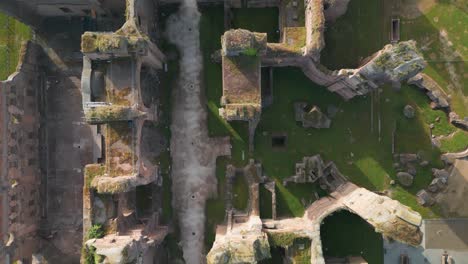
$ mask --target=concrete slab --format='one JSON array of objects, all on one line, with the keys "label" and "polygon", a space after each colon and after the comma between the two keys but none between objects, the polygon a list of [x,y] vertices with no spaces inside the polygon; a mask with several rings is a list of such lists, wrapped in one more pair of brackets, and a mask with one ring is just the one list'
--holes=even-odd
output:
[{"label": "concrete slab", "polygon": [[425,220],[425,227],[424,231],[425,237],[424,241],[425,243],[424,247],[427,249],[439,249],[441,248],[449,250],[459,250],[468,251],[468,218],[461,219],[439,219]]}]

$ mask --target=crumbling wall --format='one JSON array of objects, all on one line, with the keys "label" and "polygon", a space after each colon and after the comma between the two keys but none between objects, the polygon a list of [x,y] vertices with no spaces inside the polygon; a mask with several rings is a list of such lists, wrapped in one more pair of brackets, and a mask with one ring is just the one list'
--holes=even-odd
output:
[{"label": "crumbling wall", "polygon": [[156,10],[157,6],[156,5],[156,1],[148,0],[135,0],[134,3],[134,14],[129,15],[133,15],[136,20],[137,25],[140,27],[141,31],[146,34],[150,34],[151,32],[155,30],[155,14],[157,14]]},{"label": "crumbling wall", "polygon": [[[155,211],[150,218],[139,215],[136,199],[139,185],[160,184],[159,168],[146,154],[140,152],[143,122],[157,122],[156,105],[144,106],[141,91],[141,69],[143,65],[154,70],[161,69],[166,58],[148,36],[154,25],[152,16],[155,8],[152,0],[127,0],[126,22],[117,32],[87,32],[82,35],[81,47],[84,55],[82,81],[83,108],[87,122],[98,124],[104,137],[103,158],[99,164],[88,164],[85,168],[85,184],[83,190],[83,231],[86,235],[97,227],[102,228],[104,232],[98,236],[85,236],[81,259],[91,258],[108,263],[153,263],[155,258],[161,258],[164,254],[154,255],[155,249],[159,247],[167,232],[167,228],[159,226],[159,214]],[[98,70],[92,67],[93,63],[105,68],[103,87],[93,87],[97,83],[92,81],[92,77]],[[160,204],[153,200],[151,204],[152,208],[159,208]],[[105,90],[105,95],[100,94],[99,90]],[[103,63],[104,58],[107,62]]]},{"label": "crumbling wall", "polygon": [[324,34],[325,28],[325,18],[323,10],[323,0],[309,0],[307,2],[305,14],[306,38],[306,44],[305,55],[309,56],[315,60],[313,61],[319,61],[320,57],[320,52],[325,46]]},{"label": "crumbling wall", "polygon": [[41,73],[39,64],[40,46],[28,41],[21,49],[19,64],[16,71],[5,81],[0,82],[0,123],[0,148],[2,152],[0,182],[1,186],[0,191],[0,224],[0,233],[2,237],[9,236],[9,240],[0,245],[0,263],[23,259],[27,261],[31,259],[31,255],[38,249],[38,242],[36,238],[41,216],[41,179],[39,146],[40,142],[40,100],[42,85]]}]

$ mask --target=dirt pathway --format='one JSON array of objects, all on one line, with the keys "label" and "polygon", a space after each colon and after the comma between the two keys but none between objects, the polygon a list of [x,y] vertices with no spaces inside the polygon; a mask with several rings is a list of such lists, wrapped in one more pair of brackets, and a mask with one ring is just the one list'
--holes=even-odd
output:
[{"label": "dirt pathway", "polygon": [[168,39],[177,46],[181,54],[180,69],[180,74],[177,87],[174,87],[171,131],[172,135],[171,142],[172,168],[173,208],[175,208],[179,224],[183,253],[186,263],[192,264],[203,263],[205,258],[203,253],[205,218],[205,205],[207,198],[216,192],[217,182],[215,175],[216,159],[217,155],[227,155],[230,148],[229,142],[225,139],[210,139],[207,132],[206,111],[202,99],[200,76],[202,68],[202,58],[200,49],[198,25],[200,17],[195,0],[186,0],[181,6],[178,12],[170,17],[168,21]]}]

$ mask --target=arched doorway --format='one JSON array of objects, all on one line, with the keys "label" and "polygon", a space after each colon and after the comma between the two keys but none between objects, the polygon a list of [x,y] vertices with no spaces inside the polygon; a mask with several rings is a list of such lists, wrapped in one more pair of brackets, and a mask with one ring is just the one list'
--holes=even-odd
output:
[{"label": "arched doorway", "polygon": [[383,264],[383,239],[381,234],[375,232],[374,227],[370,225],[363,219],[361,217],[346,210],[340,210],[326,217],[321,224],[320,233],[322,244],[323,254],[325,259],[336,258],[341,258],[351,256],[362,256],[368,263]]}]

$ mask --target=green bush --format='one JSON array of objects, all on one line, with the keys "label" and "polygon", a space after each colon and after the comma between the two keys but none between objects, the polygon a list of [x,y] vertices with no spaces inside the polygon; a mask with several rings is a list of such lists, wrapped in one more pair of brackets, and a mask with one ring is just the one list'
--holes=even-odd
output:
[{"label": "green bush", "polygon": [[100,224],[94,224],[96,225],[92,225],[92,227],[88,230],[87,237],[86,235],[87,240],[95,238],[100,238],[104,237],[105,234],[103,226]]},{"label": "green bush", "polygon": [[268,233],[269,242],[272,247],[282,247],[284,248],[292,246],[295,240],[297,239],[308,238],[304,236],[299,234],[291,233],[278,233],[270,232],[272,233]]},{"label": "green bush", "polygon": [[249,48],[245,49],[242,53],[243,55],[252,56],[257,56],[257,49],[253,48]]}]

